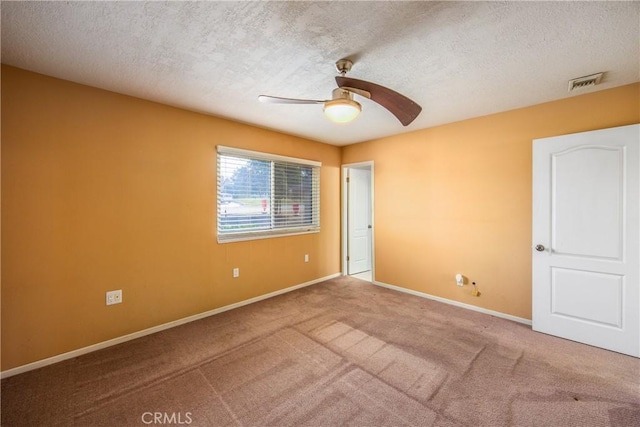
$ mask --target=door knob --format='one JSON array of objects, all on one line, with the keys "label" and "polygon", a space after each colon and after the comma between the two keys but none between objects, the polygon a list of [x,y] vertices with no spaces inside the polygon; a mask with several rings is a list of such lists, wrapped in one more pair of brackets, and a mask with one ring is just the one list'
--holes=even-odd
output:
[{"label": "door knob", "polygon": [[545,250],[545,247],[543,245],[539,244],[535,246],[536,251],[537,251],[541,252]]}]

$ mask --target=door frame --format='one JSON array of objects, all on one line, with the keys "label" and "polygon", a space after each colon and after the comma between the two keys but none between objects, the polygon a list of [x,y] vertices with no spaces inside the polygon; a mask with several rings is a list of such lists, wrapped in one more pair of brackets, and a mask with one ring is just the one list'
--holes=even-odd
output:
[{"label": "door frame", "polygon": [[348,265],[347,260],[349,235],[348,218],[348,209],[349,207],[347,181],[348,171],[351,169],[362,169],[370,171],[370,205],[369,207],[372,227],[371,230],[371,273],[372,281],[375,281],[375,229],[374,206],[374,175],[374,161],[364,161],[355,163],[343,164],[341,168],[341,183],[342,205],[341,223],[342,249],[341,253],[342,275],[344,276],[348,275]]}]

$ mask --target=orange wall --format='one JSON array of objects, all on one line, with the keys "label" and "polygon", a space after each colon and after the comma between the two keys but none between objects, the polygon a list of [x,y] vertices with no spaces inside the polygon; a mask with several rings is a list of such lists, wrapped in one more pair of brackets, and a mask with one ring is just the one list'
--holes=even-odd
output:
[{"label": "orange wall", "polygon": [[[342,160],[343,164],[374,160],[375,177],[375,280],[531,320],[532,139],[631,124],[640,123],[640,83],[621,87],[488,116],[468,120],[344,147]],[[471,286],[457,287],[454,276],[459,272],[478,284],[481,296],[471,296]]]},{"label": "orange wall", "polygon": [[[2,371],[28,363],[339,272],[340,268],[340,148],[220,119],[40,75],[2,65]],[[321,161],[321,233],[315,234],[218,245],[215,237],[216,148],[219,144]],[[123,289],[123,304],[105,307],[105,291]],[[232,279],[233,267],[240,267],[240,278]],[[304,263],[304,253],[310,254],[310,263]]]},{"label": "orange wall", "polygon": [[[340,164],[375,160],[376,280],[525,318],[531,318],[531,139],[640,122],[640,84],[632,85],[340,148],[63,81],[2,65],[2,325],[2,371],[11,368],[339,272],[340,268]],[[218,144],[322,161],[322,233],[218,245],[215,239],[215,148]],[[471,297],[469,287],[455,287],[454,274],[461,272],[480,285],[481,297]],[[124,304],[105,307],[105,291],[122,288]],[[242,269],[238,280],[230,277],[233,266]],[[302,262],[304,253],[310,253],[311,263]]]}]

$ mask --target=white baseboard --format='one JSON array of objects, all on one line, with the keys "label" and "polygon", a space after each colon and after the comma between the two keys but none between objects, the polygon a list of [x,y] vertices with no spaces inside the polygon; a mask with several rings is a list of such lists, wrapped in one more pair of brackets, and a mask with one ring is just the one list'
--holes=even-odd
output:
[{"label": "white baseboard", "polygon": [[475,311],[524,324],[531,326],[533,321],[527,319],[499,312],[472,305],[436,296],[409,289],[403,288],[398,286],[392,285],[377,281],[373,281],[372,284],[379,286],[398,291],[416,296],[433,300],[455,306]]},{"label": "white baseboard", "polygon": [[180,319],[146,329],[119,337],[51,357],[24,365],[9,369],[0,373],[0,378],[2,379],[50,365],[89,353],[168,329],[237,308],[286,293],[305,287],[338,277],[342,274],[337,273],[331,275],[293,286],[246,300]]}]

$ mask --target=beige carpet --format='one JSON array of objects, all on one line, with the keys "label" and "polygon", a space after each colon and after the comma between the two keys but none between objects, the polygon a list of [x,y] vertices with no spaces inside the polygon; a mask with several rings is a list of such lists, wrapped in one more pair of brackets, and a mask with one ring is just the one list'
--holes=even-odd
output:
[{"label": "beige carpet", "polygon": [[44,368],[2,380],[1,415],[2,426],[136,426],[153,425],[242,426],[640,426],[640,360],[534,332],[524,325],[393,291],[345,276]]}]

